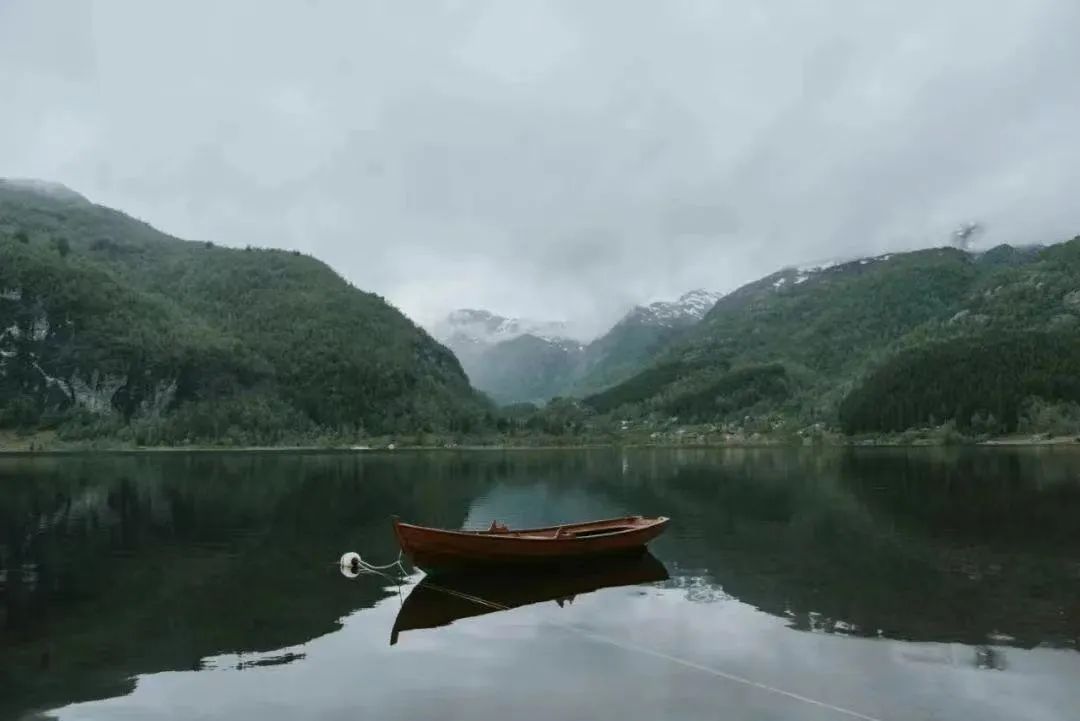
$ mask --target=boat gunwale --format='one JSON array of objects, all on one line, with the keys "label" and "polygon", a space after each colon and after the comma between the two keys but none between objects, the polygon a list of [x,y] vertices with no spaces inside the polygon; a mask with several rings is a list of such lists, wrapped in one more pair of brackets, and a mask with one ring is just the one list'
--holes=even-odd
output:
[{"label": "boat gunwale", "polygon": [[[400,528],[415,529],[424,533],[439,534],[468,538],[545,542],[549,543],[555,541],[567,543],[588,541],[643,531],[668,522],[671,518],[662,516],[648,518],[640,516],[628,516],[598,521],[591,521],[502,532],[493,532],[481,530],[466,531],[462,530],[439,529],[402,522],[396,518],[394,520],[395,530]],[[571,536],[561,537],[549,536],[539,537],[534,534],[541,532],[597,526],[601,527],[605,524],[619,522],[637,522],[633,527],[616,529],[606,533],[591,534],[585,537],[575,537]]]}]

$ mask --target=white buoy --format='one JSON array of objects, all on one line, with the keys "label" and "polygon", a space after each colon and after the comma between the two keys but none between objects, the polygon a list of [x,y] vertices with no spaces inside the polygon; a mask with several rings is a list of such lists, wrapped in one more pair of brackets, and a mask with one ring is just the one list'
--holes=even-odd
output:
[{"label": "white buoy", "polygon": [[361,571],[361,556],[355,552],[345,552],[340,559],[340,569],[343,575],[348,578],[355,578],[359,576]]}]

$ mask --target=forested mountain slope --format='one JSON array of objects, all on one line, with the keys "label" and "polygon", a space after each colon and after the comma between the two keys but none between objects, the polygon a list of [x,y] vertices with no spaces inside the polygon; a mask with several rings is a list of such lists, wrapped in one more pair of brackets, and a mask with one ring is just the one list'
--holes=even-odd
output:
[{"label": "forested mountain slope", "polygon": [[0,421],[8,427],[58,427],[70,437],[116,434],[149,444],[220,439],[237,443],[271,443],[302,436],[469,429],[484,421],[489,404],[472,390],[455,356],[378,296],[358,290],[316,259],[287,251],[227,248],[176,239],[119,212],[92,204],[73,192],[7,181],[0,183]]},{"label": "forested mountain slope", "polygon": [[[1023,248],[1000,246],[982,254],[942,248],[863,259],[824,268],[782,270],[723,297],[683,341],[666,351],[654,366],[622,384],[585,400],[595,411],[625,415],[668,414],[687,422],[737,421],[766,417],[802,424],[821,423],[853,432],[896,429],[951,420],[966,428],[974,421],[989,432],[1016,430],[1026,404],[1036,397],[1048,402],[1080,401],[1064,375],[1080,372],[1080,357],[1071,349],[1080,338],[1080,242],[1080,237],[1054,246]],[[990,373],[1001,393],[987,393]],[[1007,348],[1024,347],[1013,355],[1004,360]]]}]

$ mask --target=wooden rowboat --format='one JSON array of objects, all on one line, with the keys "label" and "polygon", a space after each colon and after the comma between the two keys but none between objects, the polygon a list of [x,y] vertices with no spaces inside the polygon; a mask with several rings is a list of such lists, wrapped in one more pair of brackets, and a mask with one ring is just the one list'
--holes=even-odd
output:
[{"label": "wooden rowboat", "polygon": [[670,521],[665,517],[650,518],[631,516],[625,517],[539,528],[512,530],[496,522],[486,531],[445,530],[404,523],[394,518],[394,530],[402,551],[415,565],[429,571],[468,567],[545,562],[549,563],[644,549],[645,545],[662,533]]},{"label": "wooden rowboat", "polygon": [[496,574],[486,573],[447,574],[425,577],[412,589],[400,608],[392,630],[390,644],[395,646],[401,633],[410,630],[438,628],[459,620],[554,600],[561,608],[578,597],[606,588],[662,582],[670,577],[662,563],[646,550],[639,554],[601,557],[576,563],[571,568],[555,567],[508,568]]}]

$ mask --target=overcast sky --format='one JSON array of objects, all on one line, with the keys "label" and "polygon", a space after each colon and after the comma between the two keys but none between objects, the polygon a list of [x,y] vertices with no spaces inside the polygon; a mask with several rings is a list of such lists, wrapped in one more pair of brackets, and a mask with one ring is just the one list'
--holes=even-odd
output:
[{"label": "overcast sky", "polygon": [[607,323],[635,302],[675,296],[695,286],[724,291],[788,264],[938,244],[962,221],[979,220],[988,228],[980,244],[1047,242],[1080,234],[1080,4],[1076,0],[736,1],[418,1],[197,2],[0,0],[0,175],[53,179],[181,237],[304,250],[324,259],[359,287],[378,292],[419,321],[428,322],[456,307],[483,307],[503,313]]}]

